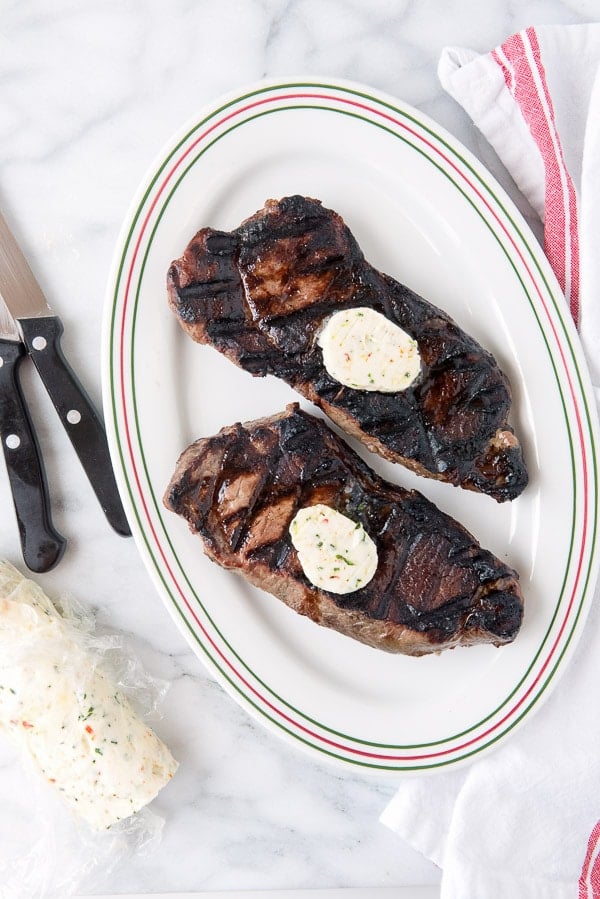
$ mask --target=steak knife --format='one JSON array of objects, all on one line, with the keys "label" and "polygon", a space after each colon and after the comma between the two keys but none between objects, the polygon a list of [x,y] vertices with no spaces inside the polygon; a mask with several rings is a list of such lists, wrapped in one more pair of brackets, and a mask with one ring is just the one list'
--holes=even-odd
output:
[{"label": "steak knife", "polygon": [[87,394],[62,353],[60,339],[63,332],[62,322],[49,306],[21,250],[0,213],[0,294],[17,324],[25,349],[32,359],[110,525],[119,535],[130,536],[130,531],[117,488],[104,427]]},{"label": "steak knife", "polygon": [[50,570],[59,560],[64,552],[66,541],[55,529],[51,521],[50,506],[44,467],[36,436],[20,386],[18,372],[26,353],[16,327],[4,304],[0,298],[0,436],[13,499],[24,561],[32,571],[40,573]]}]

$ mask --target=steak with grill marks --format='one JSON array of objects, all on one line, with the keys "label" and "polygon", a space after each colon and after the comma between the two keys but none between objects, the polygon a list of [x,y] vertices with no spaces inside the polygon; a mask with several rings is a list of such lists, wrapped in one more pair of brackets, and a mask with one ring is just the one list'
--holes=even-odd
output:
[{"label": "steak with grill marks", "polygon": [[[266,202],[265,207],[230,233],[206,228],[196,234],[180,259],[173,262],[167,275],[169,302],[183,328],[196,341],[211,345],[254,376],[276,375],[322,409],[340,427],[363,442],[371,451],[424,475],[487,494],[501,502],[515,498],[525,488],[528,478],[519,442],[507,420],[511,405],[510,385],[491,354],[458,327],[448,315],[368,263],[341,217],[312,199],[295,196]],[[365,391],[342,385],[327,372],[317,337],[327,318],[337,310],[368,306],[381,313],[416,340],[421,358],[421,374],[407,389],[391,393]]]},{"label": "steak with grill marks", "polygon": [[[206,554],[217,563],[242,575],[249,582],[271,593],[300,614],[376,648],[417,656],[460,645],[483,643],[503,644],[514,640],[522,622],[523,602],[516,572],[480,546],[467,530],[417,492],[390,484],[374,473],[363,460],[321,421],[292,405],[284,412],[269,418],[223,428],[216,436],[200,439],[183,451],[164,497],[165,506],[186,519],[192,532],[200,536]],[[289,525],[299,509],[318,504],[329,506],[363,527],[377,546],[377,569],[370,583],[342,596],[314,586],[306,577],[289,534]]]}]

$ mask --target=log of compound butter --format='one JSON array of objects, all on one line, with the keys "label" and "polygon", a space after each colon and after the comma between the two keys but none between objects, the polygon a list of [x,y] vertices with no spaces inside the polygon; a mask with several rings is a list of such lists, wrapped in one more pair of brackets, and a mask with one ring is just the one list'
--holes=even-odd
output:
[{"label": "log of compound butter", "polygon": [[105,828],[133,814],[150,802],[174,774],[178,766],[167,748],[133,710],[124,695],[96,665],[96,660],[84,646],[71,625],[61,617],[51,602],[35,583],[26,579],[9,563],[0,561],[0,732],[4,729],[12,737],[68,805],[95,829]]}]

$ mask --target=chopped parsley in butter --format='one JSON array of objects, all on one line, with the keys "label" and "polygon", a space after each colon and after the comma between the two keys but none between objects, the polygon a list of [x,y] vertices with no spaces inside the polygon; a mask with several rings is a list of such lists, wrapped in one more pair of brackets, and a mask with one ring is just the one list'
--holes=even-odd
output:
[{"label": "chopped parsley in butter", "polygon": [[72,621],[63,618],[37,584],[25,578],[10,564],[0,560],[0,732],[11,736],[34,766],[69,806],[94,829],[103,829],[133,814],[150,802],[175,773],[177,764],[168,749],[136,713],[124,695],[101,669],[96,655],[88,650],[89,636],[79,635]]},{"label": "chopped parsley in butter", "polygon": [[347,594],[360,589],[371,581],[377,568],[378,560],[376,545],[359,523],[324,504],[317,504],[299,510],[290,525],[290,535],[304,573],[311,583],[320,588],[336,594]]},{"label": "chopped parsley in butter", "polygon": [[421,359],[416,341],[401,328],[380,313],[369,307],[359,307],[336,312],[327,321],[319,336],[318,342],[322,349],[324,366],[332,378],[348,387],[369,391],[396,392],[405,389],[415,381],[421,371]]}]

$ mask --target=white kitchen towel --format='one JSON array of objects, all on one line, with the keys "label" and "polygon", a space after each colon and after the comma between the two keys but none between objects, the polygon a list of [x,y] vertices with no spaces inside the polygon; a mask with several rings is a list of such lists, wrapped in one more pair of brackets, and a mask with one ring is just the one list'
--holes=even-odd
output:
[{"label": "white kitchen towel", "polygon": [[[443,868],[441,899],[600,899],[600,592],[599,588],[576,654],[551,698],[505,745],[466,769],[407,780],[384,811],[380,820]],[[581,335],[598,400],[600,392],[600,24],[530,28],[513,36],[487,55],[461,48],[445,48],[437,70],[444,88],[462,105],[493,147],[544,224],[544,247]]]}]

